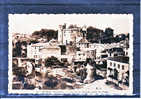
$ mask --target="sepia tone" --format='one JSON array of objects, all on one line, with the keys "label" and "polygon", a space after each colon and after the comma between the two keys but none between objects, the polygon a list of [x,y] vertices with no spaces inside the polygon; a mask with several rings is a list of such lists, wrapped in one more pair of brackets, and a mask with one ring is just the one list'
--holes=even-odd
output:
[{"label": "sepia tone", "polygon": [[80,26],[76,24],[67,24],[67,22],[59,25],[57,30],[53,29],[43,29],[32,32],[34,33],[28,34],[16,33],[12,33],[12,89],[15,90],[47,90],[67,90],[65,89],[71,90],[75,89],[82,90],[80,89],[95,90],[107,90],[120,92],[122,90],[129,90],[130,79],[130,65],[129,58],[130,52],[129,47],[130,33],[119,33],[115,35],[113,27],[108,27],[103,30],[93,26],[84,25]]}]

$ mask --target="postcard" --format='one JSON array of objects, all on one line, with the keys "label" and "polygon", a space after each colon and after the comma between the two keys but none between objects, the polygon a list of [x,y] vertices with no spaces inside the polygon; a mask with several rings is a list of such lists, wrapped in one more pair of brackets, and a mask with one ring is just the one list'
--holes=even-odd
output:
[{"label": "postcard", "polygon": [[66,94],[75,95],[133,95],[133,14],[8,14],[9,24],[9,64],[9,68],[8,77],[9,81],[8,88],[8,93],[13,94],[39,94],[62,95]]}]

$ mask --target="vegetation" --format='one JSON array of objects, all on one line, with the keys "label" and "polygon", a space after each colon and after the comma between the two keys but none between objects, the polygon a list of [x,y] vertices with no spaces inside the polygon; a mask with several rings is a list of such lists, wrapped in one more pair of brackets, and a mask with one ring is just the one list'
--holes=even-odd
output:
[{"label": "vegetation", "polygon": [[126,36],[126,34],[122,34],[116,35],[117,36],[113,37],[113,29],[109,28],[106,28],[104,32],[103,30],[93,27],[94,26],[89,26],[87,29],[87,33],[86,37],[89,42],[94,43],[100,43],[98,42],[105,43],[114,43],[115,42],[116,43],[126,39],[126,38],[129,39],[129,32]]},{"label": "vegetation", "polygon": [[[26,49],[22,49],[22,46],[26,46],[25,47],[27,46],[27,42],[25,41],[18,41],[14,44],[15,46],[13,49],[13,57],[26,57],[27,55],[26,56],[27,52],[26,54],[27,50]],[[26,52],[23,54],[22,51]]]},{"label": "vegetation", "polygon": [[52,39],[57,39],[58,33],[59,32],[52,29],[41,29],[40,31],[36,31],[32,33],[32,36],[42,38],[48,39],[46,40],[49,41]]},{"label": "vegetation", "polygon": [[47,67],[58,66],[63,65],[61,63],[56,57],[52,56],[46,59],[45,60],[45,66]]},{"label": "vegetation", "polygon": [[22,67],[18,67],[18,65],[14,63],[13,63],[12,67],[13,65],[12,70],[13,68],[13,74],[19,76],[24,76],[26,72],[24,68]]},{"label": "vegetation", "polygon": [[102,34],[103,30],[98,29],[91,26],[90,25],[87,29],[87,33],[86,37],[89,42],[94,43],[98,43],[98,41],[100,38],[100,34],[101,32]]},{"label": "vegetation", "polygon": [[47,87],[52,89],[56,87],[58,84],[58,79],[55,77],[51,76],[47,78],[49,79],[44,83]]}]

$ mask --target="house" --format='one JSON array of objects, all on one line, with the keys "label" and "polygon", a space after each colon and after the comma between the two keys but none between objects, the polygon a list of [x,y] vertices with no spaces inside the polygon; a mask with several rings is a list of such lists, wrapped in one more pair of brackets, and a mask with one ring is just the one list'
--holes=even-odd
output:
[{"label": "house", "polygon": [[27,45],[27,58],[35,58],[35,59],[39,58],[37,59],[41,58],[41,57],[40,53],[41,55],[40,51],[43,47],[44,49],[44,46],[48,43],[37,43],[35,44]]},{"label": "house", "polygon": [[123,56],[125,55],[124,49],[123,51],[123,48],[118,47],[114,47],[110,49],[108,49],[108,57]]},{"label": "house", "polygon": [[41,59],[39,58],[43,59],[41,58],[45,59],[45,58],[53,56],[58,57],[61,55],[61,50],[59,46],[58,45],[58,41],[53,39],[48,42],[40,43],[32,44],[27,46],[27,57],[30,58]]},{"label": "house", "polygon": [[105,44],[91,43],[89,44],[89,48],[97,50],[96,51],[96,59],[102,59],[107,57],[107,54],[109,58],[110,57],[112,56],[109,56],[109,54],[108,50],[116,47],[116,48],[120,47],[120,44],[117,43]]},{"label": "house", "polygon": [[129,58],[129,48],[124,48],[125,56],[128,56]]},{"label": "house", "polygon": [[121,46],[123,49],[125,53],[125,56],[129,56],[129,41],[127,37],[126,40],[124,40],[120,42]]},{"label": "house", "polygon": [[97,50],[84,50],[86,51],[82,50],[80,51],[76,51],[76,56],[75,54],[74,61],[77,62],[86,62],[87,59],[91,59],[94,60],[95,59],[96,51]]},{"label": "house", "polygon": [[30,58],[35,58],[37,60],[41,59],[45,59],[49,57],[53,56],[57,58],[61,61],[65,61],[71,63],[75,55],[75,51],[76,53],[74,46],[68,45],[60,45],[60,44],[57,40],[53,39],[48,42],[40,43],[38,43],[30,45],[27,46],[27,57]]},{"label": "house", "polygon": [[[65,45],[62,46],[61,44],[62,49],[61,47],[61,53],[60,57],[59,58],[58,56],[59,60],[64,61],[66,61],[71,64],[76,54],[76,50],[74,46],[68,45],[63,46]],[[62,52],[63,49],[65,51]]]},{"label": "house", "polygon": [[125,52],[123,48],[119,47],[114,47],[113,45],[113,48],[108,49],[108,45],[107,47],[102,47],[106,49],[99,49],[101,48],[97,49],[97,56],[96,54],[97,58],[98,59],[107,59],[109,57],[122,56],[126,55],[125,54]]},{"label": "house", "polygon": [[76,41],[76,46],[82,50],[86,50],[84,49],[89,48],[89,44],[90,44],[84,36],[82,39],[80,39],[77,43]]},{"label": "house", "polygon": [[102,77],[105,78],[106,76],[106,69],[104,68],[99,68],[97,69],[96,67],[96,73],[97,75]]},{"label": "house", "polygon": [[118,56],[116,57],[110,57],[107,61],[107,74],[106,78],[107,76],[107,81],[110,81],[118,85],[122,88],[127,88],[125,87],[129,86],[129,57],[122,56]]},{"label": "house", "polygon": [[76,52],[75,61],[80,61],[78,62],[85,61],[86,61],[87,57],[87,52],[83,51],[78,51]]},{"label": "house", "polygon": [[86,61],[86,59],[90,59],[94,60],[96,58],[95,54],[96,56],[96,49],[92,47],[94,46],[90,46],[90,44],[85,37],[82,37],[77,43],[76,41],[76,46],[77,50],[76,48],[76,54],[75,61]]}]

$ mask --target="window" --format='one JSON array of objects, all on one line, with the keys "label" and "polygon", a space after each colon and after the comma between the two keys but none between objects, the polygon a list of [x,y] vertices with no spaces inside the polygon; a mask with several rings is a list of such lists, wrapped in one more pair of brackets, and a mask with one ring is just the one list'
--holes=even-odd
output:
[{"label": "window", "polygon": [[66,46],[62,45],[60,46],[61,48],[61,55],[65,55],[67,50],[66,51]]},{"label": "window", "polygon": [[114,68],[116,66],[115,62],[114,64]]},{"label": "window", "polygon": [[119,56],[116,54],[114,54],[114,56]]},{"label": "window", "polygon": [[120,65],[118,63],[118,67],[120,70]]},{"label": "window", "polygon": [[89,48],[89,44],[87,44],[87,48]]},{"label": "window", "polygon": [[101,58],[105,58],[109,56],[108,55],[101,55]]},{"label": "window", "polygon": [[61,58],[62,63],[63,62],[67,62],[67,58]]},{"label": "window", "polygon": [[80,48],[78,47],[75,49],[78,51],[80,51]]},{"label": "window", "polygon": [[37,58],[37,55],[34,55],[34,58]]},{"label": "window", "polygon": [[112,66],[112,62],[110,62],[110,66]]},{"label": "window", "polygon": [[124,65],[122,65],[122,70],[124,70]]},{"label": "window", "polygon": [[111,57],[111,52],[110,55]]}]

